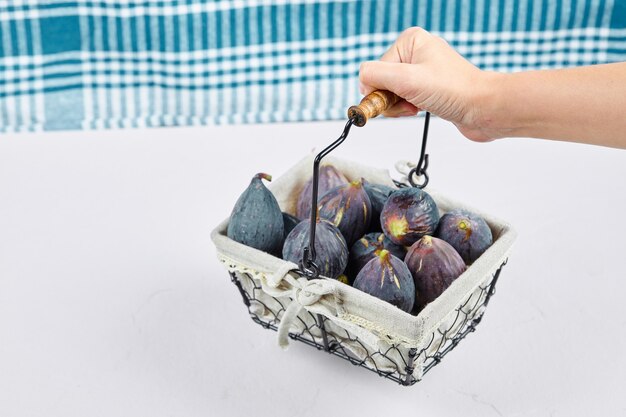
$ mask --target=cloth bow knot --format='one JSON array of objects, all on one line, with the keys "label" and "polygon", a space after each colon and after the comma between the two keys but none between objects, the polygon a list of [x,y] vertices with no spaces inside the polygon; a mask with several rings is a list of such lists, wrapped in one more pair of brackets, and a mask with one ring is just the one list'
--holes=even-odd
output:
[{"label": "cloth bow knot", "polygon": [[300,312],[303,307],[310,307],[318,303],[323,296],[330,294],[334,294],[335,288],[333,284],[323,279],[308,280],[307,278],[300,278],[296,280],[290,280],[293,286],[291,298],[294,300],[289,304],[282,317],[278,329],[278,341],[280,346],[284,348],[288,345],[288,335],[290,327],[294,320]]},{"label": "cloth bow knot", "polygon": [[302,278],[297,281],[300,282],[305,281],[301,287],[294,289],[294,300],[302,306],[309,306],[319,301],[322,296],[333,292],[333,287],[323,280],[309,281],[304,278]]}]

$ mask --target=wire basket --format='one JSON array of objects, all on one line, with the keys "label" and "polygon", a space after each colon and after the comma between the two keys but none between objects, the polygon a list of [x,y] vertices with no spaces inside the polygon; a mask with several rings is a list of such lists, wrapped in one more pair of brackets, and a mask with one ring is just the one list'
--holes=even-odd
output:
[{"label": "wire basket", "polygon": [[[238,289],[253,321],[265,328],[278,331],[279,344],[285,346],[288,340],[301,342],[365,368],[402,385],[414,385],[466,336],[476,330],[493,295],[502,268],[506,263],[516,234],[509,225],[491,216],[452,200],[429,188],[429,193],[435,200],[442,213],[457,208],[468,209],[481,215],[491,228],[494,239],[492,246],[479,258],[435,300],[427,305],[417,316],[413,316],[389,304],[333,279],[322,277],[311,279],[304,274],[299,266],[233,241],[226,236],[227,219],[211,233],[219,259],[229,272],[231,280]],[[269,185],[283,211],[294,213],[298,192],[309,177],[314,156],[306,158]],[[330,162],[350,179],[363,178],[373,183],[395,185],[388,172],[337,158],[329,158]]]}]

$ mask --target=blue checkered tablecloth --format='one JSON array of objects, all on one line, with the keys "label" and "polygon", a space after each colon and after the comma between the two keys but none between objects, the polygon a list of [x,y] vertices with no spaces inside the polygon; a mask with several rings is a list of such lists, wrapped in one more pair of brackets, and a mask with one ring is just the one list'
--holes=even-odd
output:
[{"label": "blue checkered tablecloth", "polygon": [[572,66],[626,60],[626,1],[602,0],[523,0],[379,1],[159,0],[77,0],[0,0],[0,132],[107,128],[336,119],[344,118],[347,107],[359,100],[357,82],[359,62],[378,58],[404,28],[419,25],[447,39],[459,52],[483,69],[505,71]]}]

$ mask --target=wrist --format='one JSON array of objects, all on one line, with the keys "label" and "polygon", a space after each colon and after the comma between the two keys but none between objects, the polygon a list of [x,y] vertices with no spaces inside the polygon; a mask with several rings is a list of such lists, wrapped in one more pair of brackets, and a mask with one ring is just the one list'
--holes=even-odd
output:
[{"label": "wrist", "polygon": [[497,139],[507,137],[515,137],[524,136],[527,129],[527,123],[524,119],[525,115],[519,110],[524,108],[522,95],[517,85],[516,74],[510,74],[491,71],[481,71],[481,78],[476,84],[475,107],[477,116],[475,122],[478,129],[491,139]]}]

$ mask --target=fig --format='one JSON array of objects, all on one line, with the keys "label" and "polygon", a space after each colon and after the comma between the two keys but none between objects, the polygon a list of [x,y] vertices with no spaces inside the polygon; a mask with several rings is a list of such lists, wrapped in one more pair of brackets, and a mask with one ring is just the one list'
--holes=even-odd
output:
[{"label": "fig", "polygon": [[[348,251],[346,242],[338,228],[331,223],[318,217],[316,225],[315,246],[316,257],[315,262],[319,269],[320,275],[331,278],[338,278],[344,271],[348,261]],[[310,227],[310,220],[303,220],[291,231],[285,240],[283,248],[283,259],[293,262],[299,265],[302,260],[304,248],[309,245]]]},{"label": "fig", "polygon": [[319,202],[318,208],[320,217],[328,220],[338,227],[345,239],[347,244],[350,246],[366,233],[370,223],[371,217],[371,206],[369,198],[363,187],[361,181],[357,180],[344,185],[335,187],[322,196]]},{"label": "fig", "polygon": [[414,281],[409,270],[402,260],[393,255],[388,251],[383,249],[361,269],[354,282],[354,287],[373,296],[390,303],[406,312],[411,312],[414,304],[416,294]]},{"label": "fig", "polygon": [[[341,172],[331,165],[321,165],[319,169],[318,198],[334,187],[349,183],[349,181]],[[311,217],[311,206],[313,178],[311,177],[305,184],[299,195],[296,207],[296,217],[302,220]]]},{"label": "fig", "polygon": [[457,209],[442,215],[435,235],[450,244],[460,255],[466,264],[471,264],[493,243],[492,232],[484,219],[478,215],[462,209]]},{"label": "fig", "polygon": [[271,175],[260,173],[253,177],[249,185],[236,202],[231,214],[227,230],[227,236],[240,243],[274,255],[279,255],[284,237],[284,227],[282,213],[277,201],[273,194],[263,185],[262,178],[271,182]]},{"label": "fig", "polygon": [[463,260],[453,247],[446,242],[438,238],[426,235],[412,245],[409,249],[405,258],[405,262],[413,277],[417,294],[415,304],[418,311],[438,297],[444,290],[450,286],[453,281],[465,271],[466,267]]},{"label": "fig", "polygon": [[346,274],[350,282],[353,282],[358,273],[369,261],[375,257],[384,249],[388,250],[392,254],[400,259],[404,259],[406,252],[405,248],[394,243],[382,233],[369,233],[354,243],[350,249],[348,266],[346,270]]},{"label": "fig", "polygon": [[365,190],[370,200],[372,213],[371,216],[370,232],[381,232],[382,230],[380,222],[380,217],[383,207],[389,196],[395,189],[386,185],[370,183],[363,179],[362,181]]},{"label": "fig", "polygon": [[394,243],[404,246],[409,246],[425,235],[433,235],[439,222],[439,212],[435,202],[429,194],[418,188],[409,187],[397,190],[392,193],[389,197],[383,208],[381,215],[381,224],[383,231]]},{"label": "fig", "polygon": [[300,221],[299,219],[286,212],[282,212],[284,227],[284,235],[286,239],[286,237]]}]

